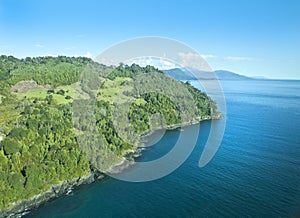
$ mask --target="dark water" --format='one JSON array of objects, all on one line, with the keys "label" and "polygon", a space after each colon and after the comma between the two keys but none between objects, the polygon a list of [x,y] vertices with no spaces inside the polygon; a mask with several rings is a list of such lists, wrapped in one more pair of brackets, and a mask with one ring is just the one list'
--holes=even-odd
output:
[{"label": "dark water", "polygon": [[[29,217],[295,217],[299,213],[300,205],[300,81],[265,81],[226,81],[222,82],[225,92],[227,104],[227,124],[225,134],[221,146],[212,161],[203,168],[198,168],[198,162],[210,128],[210,121],[202,122],[197,144],[193,152],[184,164],[171,174],[156,181],[140,183],[130,183],[109,178],[93,184],[84,186],[77,190],[70,196],[65,196],[50,202],[26,216]],[[163,139],[151,149],[147,149],[141,159],[145,161],[156,158],[168,151],[177,138],[180,132],[176,130],[167,132]],[[191,126],[184,131],[189,131],[196,126]]]}]

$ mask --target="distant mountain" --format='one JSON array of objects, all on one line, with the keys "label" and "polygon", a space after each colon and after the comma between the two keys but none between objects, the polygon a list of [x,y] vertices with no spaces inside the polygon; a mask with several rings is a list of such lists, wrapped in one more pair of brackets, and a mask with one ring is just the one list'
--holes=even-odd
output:
[{"label": "distant mountain", "polygon": [[253,78],[252,78],[242,75],[228,71],[222,70],[218,70],[216,71],[215,72],[215,73],[219,80],[244,80],[255,79]]},{"label": "distant mountain", "polygon": [[165,73],[171,77],[172,77],[178,80],[191,80],[195,79],[195,76],[194,76],[188,71],[184,69],[180,68],[173,68],[175,69],[163,70],[164,74]]},{"label": "distant mountain", "polygon": [[165,70],[164,71],[165,73],[171,77],[172,77],[178,80],[191,80],[200,79],[211,80],[216,79],[212,73],[211,72],[201,71],[197,71],[196,73],[197,79],[192,73],[185,69],[179,68],[173,68],[175,69]]},{"label": "distant mountain", "polygon": [[[178,80],[192,80],[196,79],[196,77],[188,71],[184,69],[178,68],[173,68],[175,69],[165,70],[164,71],[165,73],[171,77],[172,77]],[[253,78],[252,78],[237,74],[229,71],[221,70],[218,70],[214,72],[218,80],[244,80],[255,79]],[[216,79],[212,73],[210,72],[199,71],[197,72],[197,76],[200,80],[201,79],[211,80]]]},{"label": "distant mountain", "polygon": [[269,79],[269,78],[262,76],[256,76],[254,77],[251,78],[262,80],[266,80]]}]

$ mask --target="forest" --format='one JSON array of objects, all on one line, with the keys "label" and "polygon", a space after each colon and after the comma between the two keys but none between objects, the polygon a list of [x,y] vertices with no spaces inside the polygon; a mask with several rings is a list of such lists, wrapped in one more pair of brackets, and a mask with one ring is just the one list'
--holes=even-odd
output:
[{"label": "forest", "polygon": [[[139,142],[137,136],[142,135],[152,127],[151,119],[156,113],[164,116],[164,122],[157,123],[155,127],[164,127],[201,118],[212,118],[220,116],[215,102],[211,98],[188,83],[184,83],[171,78],[152,66],[141,67],[135,64],[130,66],[122,64],[116,67],[110,67],[99,64],[88,58],[80,57],[39,57],[19,59],[12,56],[1,55],[0,60],[0,134],[1,138],[0,145],[0,210],[6,209],[23,199],[27,199],[47,191],[53,185],[89,174],[94,169],[101,171],[109,168],[137,147]],[[89,141],[92,126],[102,142],[101,146]],[[85,105],[85,101],[92,101],[91,108],[75,111],[76,104]],[[84,75],[86,70],[90,70],[94,74]],[[115,119],[120,121],[119,125],[114,124]],[[94,115],[92,120],[90,114]]]}]

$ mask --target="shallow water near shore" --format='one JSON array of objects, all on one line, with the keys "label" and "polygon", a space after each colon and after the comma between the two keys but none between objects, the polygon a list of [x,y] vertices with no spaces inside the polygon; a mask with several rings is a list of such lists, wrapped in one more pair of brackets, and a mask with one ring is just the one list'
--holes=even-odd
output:
[{"label": "shallow water near shore", "polygon": [[[24,217],[175,217],[274,217],[295,217],[300,209],[300,89],[300,81],[248,80],[250,81],[223,81],[227,105],[227,122],[225,134],[221,145],[215,156],[209,164],[203,168],[198,168],[198,162],[210,130],[210,121],[203,121],[200,125],[200,132],[196,146],[189,158],[179,168],[169,175],[158,180],[140,183],[131,183],[108,178],[89,185],[84,185],[72,193],[49,202]],[[143,150],[142,155],[136,161],[148,161],[156,159],[167,153],[172,148],[180,133],[177,129],[166,132],[163,138],[156,144]],[[184,131],[192,131],[196,125],[186,127]],[[190,82],[197,86],[195,81]]]}]

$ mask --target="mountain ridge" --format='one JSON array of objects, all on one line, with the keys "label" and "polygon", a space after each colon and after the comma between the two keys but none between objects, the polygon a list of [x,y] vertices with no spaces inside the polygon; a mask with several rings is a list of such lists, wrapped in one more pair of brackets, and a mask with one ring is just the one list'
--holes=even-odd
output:
[{"label": "mountain ridge", "polygon": [[[198,79],[215,80],[213,79],[224,80],[247,80],[258,79],[256,78],[248,77],[240,74],[225,70],[218,70],[214,71],[215,75],[214,75],[210,72],[200,71],[196,71]],[[171,77],[172,77],[178,80],[195,80],[196,78],[192,73],[185,69],[179,68],[173,68],[175,69],[163,70],[164,74],[165,73]],[[266,79],[268,78],[263,78]]]}]

